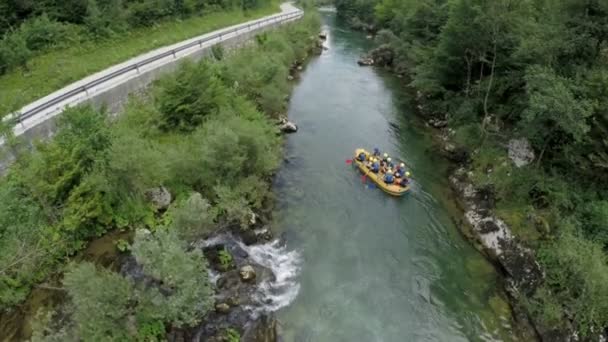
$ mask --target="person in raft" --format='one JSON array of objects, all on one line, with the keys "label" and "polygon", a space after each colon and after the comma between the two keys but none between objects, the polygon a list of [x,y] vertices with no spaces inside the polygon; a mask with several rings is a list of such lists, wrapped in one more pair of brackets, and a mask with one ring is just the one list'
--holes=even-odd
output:
[{"label": "person in raft", "polygon": [[398,178],[402,178],[404,176],[405,170],[405,165],[406,164],[402,163],[401,164],[397,166],[395,173],[395,177]]},{"label": "person in raft", "polygon": [[409,185],[410,181],[409,177],[411,176],[410,172],[405,172],[405,174],[403,178],[399,181],[399,185],[401,185],[403,187],[407,187]]},{"label": "person in raft", "polygon": [[375,158],[372,162],[372,163],[370,168],[373,173],[379,173],[380,169],[380,164],[378,160],[376,159]]},{"label": "person in raft", "polygon": [[383,156],[382,161],[382,165],[385,165],[386,164],[388,159],[389,159],[389,157],[388,153],[384,153]]},{"label": "person in raft", "polygon": [[387,184],[393,184],[395,180],[394,178],[393,171],[389,169],[386,173],[384,177],[384,182]]},{"label": "person in raft", "polygon": [[358,156],[357,159],[362,162],[364,162],[367,158],[367,156],[365,152],[361,152]]},{"label": "person in raft", "polygon": [[378,148],[374,148],[373,155],[375,157],[379,157],[381,154],[380,150]]}]

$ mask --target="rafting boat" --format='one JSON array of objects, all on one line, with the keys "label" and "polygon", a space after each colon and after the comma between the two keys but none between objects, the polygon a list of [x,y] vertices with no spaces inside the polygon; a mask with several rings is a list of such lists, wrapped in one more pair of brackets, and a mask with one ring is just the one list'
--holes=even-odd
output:
[{"label": "rafting boat", "polygon": [[377,174],[372,172],[366,165],[366,162],[362,162],[357,158],[361,153],[365,153],[366,157],[372,154],[364,149],[357,149],[355,152],[355,156],[353,159],[353,164],[357,166],[362,173],[378,187],[385,192],[393,196],[402,196],[410,190],[409,185],[405,187],[397,184],[388,184],[384,182],[385,173],[381,171]]}]

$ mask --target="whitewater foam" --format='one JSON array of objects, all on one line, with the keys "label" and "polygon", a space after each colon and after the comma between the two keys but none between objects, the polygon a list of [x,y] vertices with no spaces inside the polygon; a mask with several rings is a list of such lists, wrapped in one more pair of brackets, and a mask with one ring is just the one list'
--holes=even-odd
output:
[{"label": "whitewater foam", "polygon": [[246,246],[241,242],[239,242],[240,247],[246,250],[252,260],[256,263],[271,270],[274,274],[274,278],[267,279],[260,283],[254,297],[258,305],[251,308],[255,313],[276,311],[290,304],[297,296],[300,289],[300,284],[296,281],[300,270],[301,256],[296,250],[288,250],[278,239],[269,243],[261,245]]},{"label": "whitewater foam", "polygon": [[[263,313],[273,312],[289,305],[297,296],[300,289],[300,285],[297,280],[301,265],[302,259],[300,254],[294,250],[290,250],[278,240],[273,241],[265,244],[248,246],[241,241],[231,235],[220,235],[204,241],[199,245],[202,247],[208,247],[220,244],[235,243],[247,253],[252,262],[272,271],[274,277],[269,277],[258,284],[256,291],[253,295],[255,305],[248,306],[247,309],[251,311],[254,316]],[[217,280],[218,275],[214,274],[210,275],[212,280]]]}]

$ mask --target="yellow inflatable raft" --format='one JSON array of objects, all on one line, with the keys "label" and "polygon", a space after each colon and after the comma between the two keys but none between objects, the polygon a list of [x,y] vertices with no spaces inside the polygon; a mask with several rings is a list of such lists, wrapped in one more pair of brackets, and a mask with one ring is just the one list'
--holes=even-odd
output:
[{"label": "yellow inflatable raft", "polygon": [[410,190],[409,186],[404,187],[400,185],[396,184],[388,184],[384,182],[384,174],[381,170],[378,174],[372,172],[366,165],[366,162],[362,162],[357,158],[361,153],[365,153],[366,156],[370,156],[370,153],[364,149],[356,149],[355,156],[352,161],[367,178],[375,183],[380,189],[389,194],[393,196],[402,196]]}]

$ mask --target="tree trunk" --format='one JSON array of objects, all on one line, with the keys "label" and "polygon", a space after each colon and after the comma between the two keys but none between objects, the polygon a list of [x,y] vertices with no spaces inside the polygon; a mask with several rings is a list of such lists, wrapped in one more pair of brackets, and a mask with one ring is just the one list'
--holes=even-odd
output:
[{"label": "tree trunk", "polygon": [[480,74],[478,83],[479,85],[477,88],[477,94],[479,97],[481,86],[481,85],[484,75],[484,69],[485,61],[484,63],[485,58],[484,55],[480,55],[479,59],[481,63],[480,64]]},{"label": "tree trunk", "polygon": [[488,86],[486,90],[483,107],[484,107],[484,118],[482,122],[482,133],[485,133],[485,128],[487,119],[489,116],[488,108],[488,104],[489,96],[493,86],[493,82],[494,78],[495,70],[497,55],[497,42],[495,39],[493,49],[493,57],[491,67],[490,78]]},{"label": "tree trunk", "polygon": [[465,95],[467,98],[469,97],[471,80],[472,76],[472,58],[467,51],[465,54],[465,59],[467,66],[467,78],[465,91]]}]

